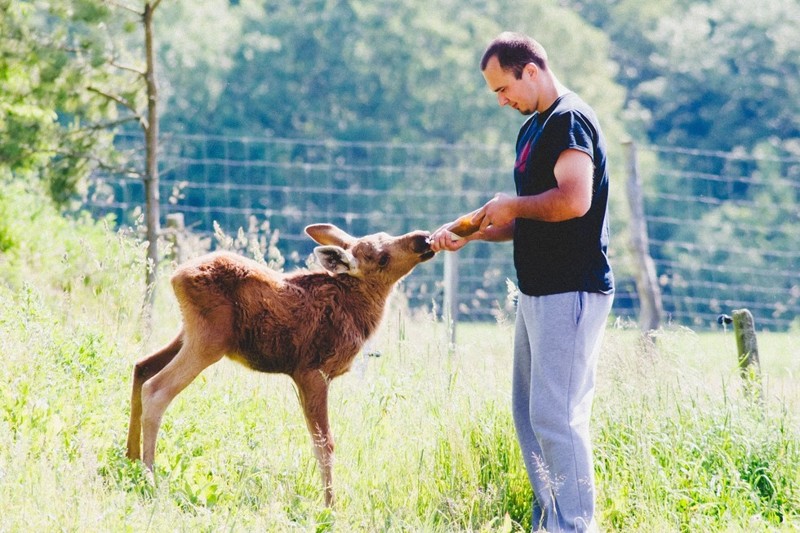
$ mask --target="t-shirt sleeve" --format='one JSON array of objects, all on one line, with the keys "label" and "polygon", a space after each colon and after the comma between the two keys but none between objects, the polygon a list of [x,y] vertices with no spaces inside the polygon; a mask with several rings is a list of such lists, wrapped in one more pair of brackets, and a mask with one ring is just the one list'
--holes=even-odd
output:
[{"label": "t-shirt sleeve", "polygon": [[593,129],[587,120],[579,113],[575,111],[570,111],[558,117],[557,129],[561,132],[559,136],[562,139],[559,153],[569,149],[575,149],[585,153],[594,159],[594,140]]}]

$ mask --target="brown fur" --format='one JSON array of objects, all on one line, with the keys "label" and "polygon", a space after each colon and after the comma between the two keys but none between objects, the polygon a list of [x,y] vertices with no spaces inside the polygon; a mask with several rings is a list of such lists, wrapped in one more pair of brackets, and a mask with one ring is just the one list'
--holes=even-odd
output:
[{"label": "brown fur", "polygon": [[298,272],[283,275],[256,262],[228,252],[217,252],[189,261],[176,270],[171,281],[183,318],[183,328],[172,342],[136,363],[134,370],[127,452],[129,459],[141,459],[152,471],[157,435],[163,414],[170,402],[206,368],[226,356],[256,371],[288,374],[295,381],[322,474],[327,506],[333,503],[332,479],[333,439],[328,420],[327,397],[330,380],[348,371],[354,358],[380,322],[387,299],[395,283],[421,262],[434,256],[427,242],[428,233],[417,231],[396,238],[382,233],[357,239],[332,225],[320,224],[307,227],[306,232],[321,245],[314,251],[327,272]]}]

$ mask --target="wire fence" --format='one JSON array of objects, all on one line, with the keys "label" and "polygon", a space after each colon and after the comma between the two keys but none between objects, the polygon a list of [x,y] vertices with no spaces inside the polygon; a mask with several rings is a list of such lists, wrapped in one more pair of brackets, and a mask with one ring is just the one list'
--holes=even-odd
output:
[{"label": "wire fence", "polygon": [[[315,244],[302,232],[306,224],[330,221],[356,236],[381,231],[397,234],[416,229],[432,229],[484,203],[495,191],[513,191],[511,146],[493,146],[349,142],[183,135],[167,135],[161,140],[160,171],[162,217],[182,212],[188,228],[195,234],[210,235],[216,223],[229,234],[258,221],[279,232],[278,247],[290,263],[303,264]],[[800,183],[800,160],[643,147],[659,162],[644,173],[646,217],[668,321],[697,327],[709,327],[719,314],[741,306],[752,309],[758,323],[771,328],[790,328],[800,313],[800,283],[798,279],[800,223],[797,207]],[[457,320],[494,320],[507,318],[513,311],[513,267],[510,243],[473,243],[459,253]],[[96,175],[85,203],[96,215],[114,214],[121,225],[133,224],[136,210],[142,206],[144,190],[141,178],[117,175]],[[411,309],[440,314],[443,306],[443,261],[435,260],[419,266],[400,286]],[[639,306],[632,275],[619,271],[614,314],[621,319],[635,318]],[[139,158],[140,137],[121,137],[118,144]],[[628,243],[611,241],[621,251]]]},{"label": "wire fence", "polygon": [[754,315],[758,325],[772,329],[796,328],[800,326],[800,164],[800,158],[779,157],[765,153],[727,153],[664,147],[647,147],[657,159],[656,165],[645,174],[645,208],[650,240],[650,254],[654,258],[664,299],[665,311],[679,323],[700,326],[714,323],[720,314],[729,314],[733,309],[748,308]]}]

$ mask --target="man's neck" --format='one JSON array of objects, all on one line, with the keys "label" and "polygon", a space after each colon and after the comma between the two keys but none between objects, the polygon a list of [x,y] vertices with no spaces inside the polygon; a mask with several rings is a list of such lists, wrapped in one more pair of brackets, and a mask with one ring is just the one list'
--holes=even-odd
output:
[{"label": "man's neck", "polygon": [[540,113],[545,111],[551,107],[555,102],[559,98],[570,91],[555,78],[552,75],[545,86],[544,86],[537,110]]}]

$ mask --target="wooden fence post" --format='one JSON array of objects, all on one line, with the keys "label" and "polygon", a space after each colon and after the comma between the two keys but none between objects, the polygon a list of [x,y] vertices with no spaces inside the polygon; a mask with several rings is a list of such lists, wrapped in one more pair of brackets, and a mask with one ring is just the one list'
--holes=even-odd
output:
[{"label": "wooden fence post", "polygon": [[639,325],[642,332],[646,334],[658,329],[663,309],[660,287],[658,283],[654,261],[649,253],[649,241],[645,216],[641,179],[639,174],[636,147],[632,140],[623,143],[627,153],[628,180],[626,189],[631,214],[630,227],[630,243],[635,259],[635,270],[636,286],[640,304]]},{"label": "wooden fence post", "polygon": [[732,311],[733,322],[737,345],[739,369],[745,391],[752,399],[761,399],[761,385],[759,357],[753,315],[748,309],[741,309]]},{"label": "wooden fence post", "polygon": [[166,218],[166,231],[164,231],[168,240],[172,245],[173,256],[178,264],[182,263],[185,261],[183,245],[182,241],[184,236],[185,228],[184,216],[183,213],[169,213]]}]

